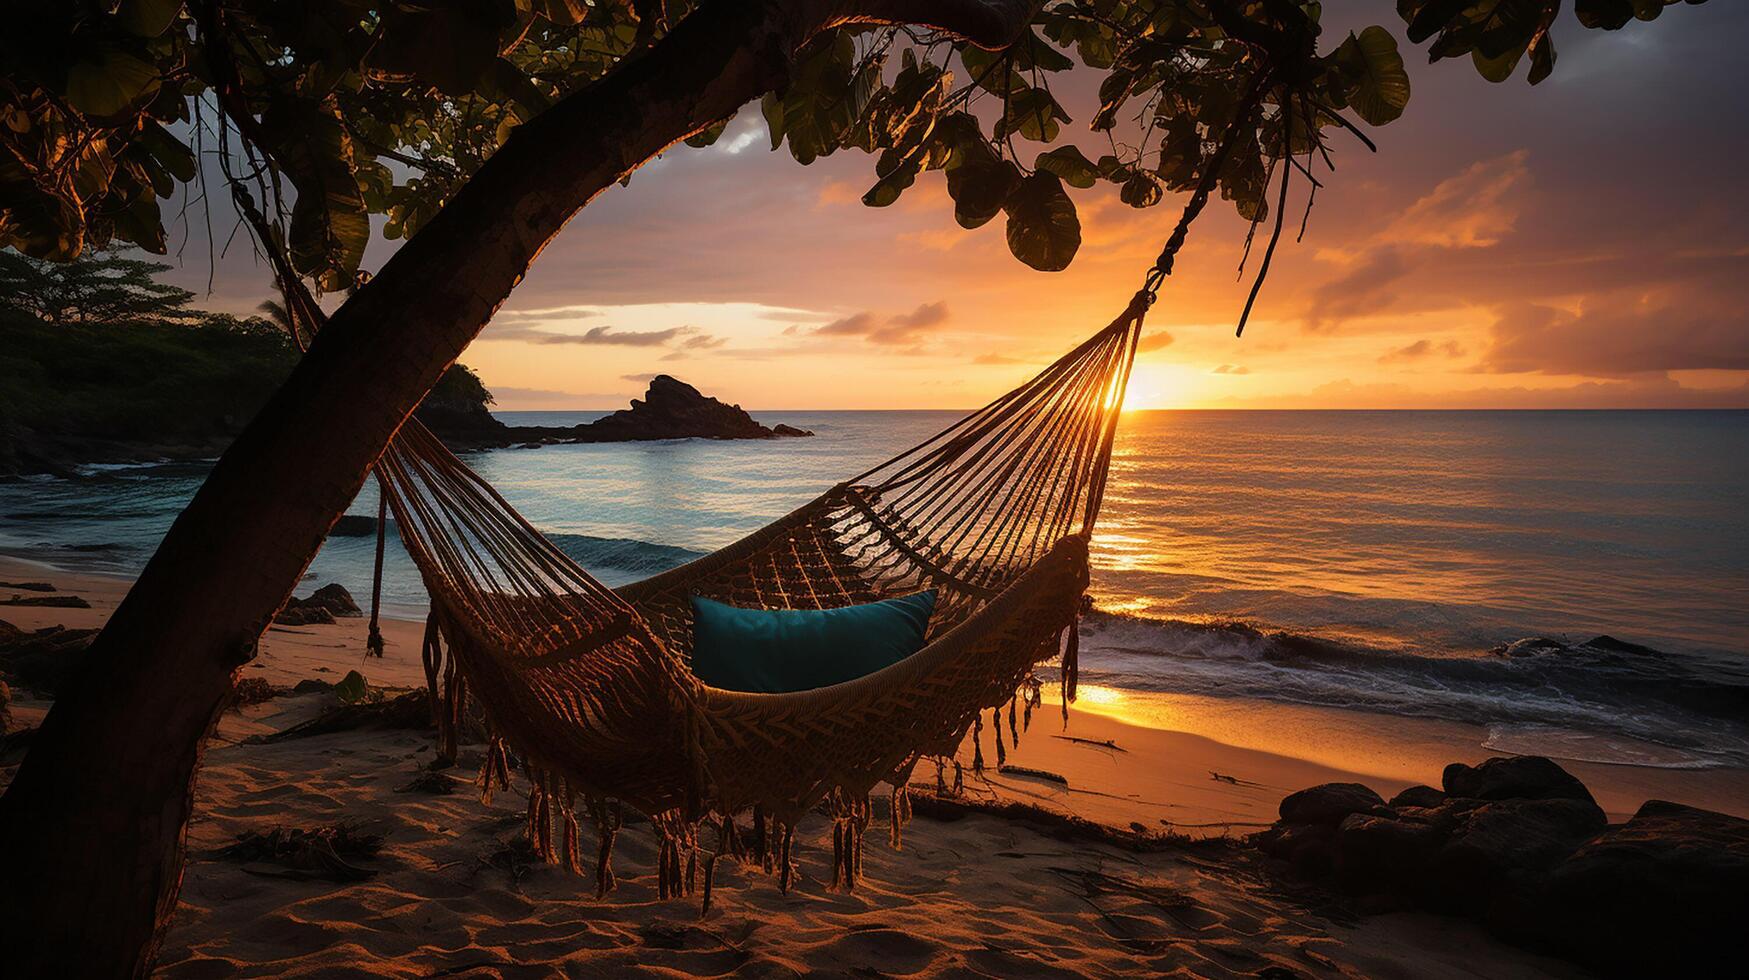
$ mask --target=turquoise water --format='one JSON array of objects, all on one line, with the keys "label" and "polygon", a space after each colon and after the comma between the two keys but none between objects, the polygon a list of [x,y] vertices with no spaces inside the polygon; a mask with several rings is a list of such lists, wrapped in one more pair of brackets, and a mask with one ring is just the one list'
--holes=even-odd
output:
[{"label": "turquoise water", "polygon": [[[1688,766],[1749,763],[1749,412],[1136,412],[1125,415],[1093,559],[1097,614],[1088,622],[1084,678],[1111,686],[1328,705],[1486,724],[1499,745],[1529,752],[1583,734],[1591,758]],[[815,439],[750,442],[685,441],[492,451],[469,461],[539,528],[611,585],[633,580],[729,542],[952,422],[953,412],[765,412],[757,418],[815,429]],[[0,549],[53,563],[136,572],[205,472],[199,465],[98,469],[82,480],[31,480],[0,486]],[[331,538],[309,575],[368,594],[371,538]],[[416,618],[424,598],[410,564],[391,553],[384,592],[391,612]],[[571,424],[601,413],[501,413],[511,423]],[[1522,644],[1507,653],[1495,649],[1530,636],[1565,644]],[[1635,646],[1584,644],[1602,633]],[[351,512],[375,514],[369,489]]]}]

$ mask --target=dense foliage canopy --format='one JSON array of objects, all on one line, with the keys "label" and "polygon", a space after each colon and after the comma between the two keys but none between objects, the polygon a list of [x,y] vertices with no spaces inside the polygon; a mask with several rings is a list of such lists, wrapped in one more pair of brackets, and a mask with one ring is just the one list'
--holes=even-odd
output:
[{"label": "dense foliage canopy", "polygon": [[[355,285],[374,214],[390,239],[413,235],[521,123],[616,67],[693,12],[689,0],[71,0],[25,0],[11,5],[0,41],[0,242],[33,256],[66,260],[91,247],[126,242],[160,254],[167,247],[163,203],[183,184],[198,183],[187,199],[236,196],[266,218],[258,228],[283,241],[297,271],[325,290]],[[762,106],[772,140],[804,164],[847,147],[876,156],[867,205],[888,206],[927,171],[943,170],[959,224],[975,228],[1004,213],[1012,252],[1038,270],[1064,269],[1081,243],[1075,204],[1063,187],[1109,186],[1131,207],[1148,208],[1210,176],[1219,194],[1254,222],[1265,220],[1290,181],[1331,165],[1323,143],[1331,130],[1384,125],[1403,113],[1411,87],[1392,31],[1377,25],[1328,43],[1315,0],[1042,0],[1022,36],[997,52],[905,26],[840,28],[815,39]],[[1551,32],[1561,0],[1396,0],[1408,36],[1434,59],[1469,56],[1482,76],[1502,82],[1527,58],[1531,84],[1548,77],[1556,62]],[[1078,144],[1051,84],[1071,72],[1098,72],[1100,104]],[[1672,0],[1574,0],[1580,25],[1608,29],[1656,17]],[[231,187],[206,187],[200,154],[215,155]],[[706,145],[722,131],[721,122],[688,141]]]}]

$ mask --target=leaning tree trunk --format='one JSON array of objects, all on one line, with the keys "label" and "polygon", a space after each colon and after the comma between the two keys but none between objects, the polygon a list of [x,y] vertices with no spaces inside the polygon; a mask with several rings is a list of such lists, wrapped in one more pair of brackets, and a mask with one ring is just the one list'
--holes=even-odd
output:
[{"label": "leaning tree trunk", "polygon": [[0,948],[16,976],[144,975],[178,894],[195,767],[235,676],[396,429],[503,302],[540,250],[580,207],[647,160],[781,83],[796,48],[822,29],[853,22],[929,24],[996,48],[1016,36],[1032,8],[1030,0],[727,0],[703,5],[648,51],[522,126],[443,210],[337,311],[293,374],[219,461],[89,651],[88,661],[58,697],[0,807]]}]

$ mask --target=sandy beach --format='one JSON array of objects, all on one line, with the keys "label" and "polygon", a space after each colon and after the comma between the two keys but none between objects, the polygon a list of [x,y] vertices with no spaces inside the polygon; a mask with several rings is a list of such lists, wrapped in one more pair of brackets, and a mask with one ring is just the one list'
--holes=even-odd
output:
[{"label": "sandy beach", "polygon": [[[517,847],[523,808],[516,792],[483,807],[471,785],[473,755],[464,752],[451,796],[409,789],[433,755],[429,737],[416,731],[361,731],[258,744],[244,742],[314,717],[333,701],[326,692],[284,697],[225,713],[200,772],[184,890],[159,963],[164,977],[278,975],[493,976],[592,975],[636,969],[681,976],[833,974],[1042,976],[1176,973],[1194,976],[1579,976],[1576,968],[1499,943],[1468,922],[1407,913],[1362,916],[1334,896],[1287,885],[1267,873],[1259,853],[1231,840],[1269,823],[1283,794],[1336,779],[1364,782],[1387,796],[1415,782],[1437,782],[1444,763],[1487,758],[1478,733],[1464,727],[1265,704],[1148,696],[1094,688],[1072,709],[1066,729],[1049,702],[1007,762],[1064,776],[1067,784],[1011,772],[967,778],[974,801],[1016,801],[1155,836],[1171,830],[1201,841],[1140,849],[1058,836],[1033,823],[981,813],[919,816],[907,826],[902,852],[871,839],[864,882],[852,893],[830,890],[830,824],[823,820],[800,830],[802,883],[787,897],[768,876],[734,867],[718,873],[716,905],[702,918],[696,901],[656,901],[653,834],[629,827],[615,857],[620,889],[597,902],[587,881],[532,859]],[[412,688],[423,682],[417,654],[420,624],[390,620],[386,658],[365,663],[361,618],[329,626],[273,627],[244,674],[283,687],[361,669],[378,688]],[[324,827],[344,820],[384,837],[369,880],[350,883],[285,879],[264,868],[222,859],[217,853],[247,831]],[[1684,771],[1572,764],[1614,820],[1651,798],[1673,799],[1734,814],[1749,814],[1749,779],[1735,770]],[[63,572],[9,558],[0,562],[0,581],[46,580],[91,602],[91,609],[3,607],[0,618],[20,628],[100,626],[126,587],[123,579]],[[14,724],[35,725],[49,704],[17,692]]]}]

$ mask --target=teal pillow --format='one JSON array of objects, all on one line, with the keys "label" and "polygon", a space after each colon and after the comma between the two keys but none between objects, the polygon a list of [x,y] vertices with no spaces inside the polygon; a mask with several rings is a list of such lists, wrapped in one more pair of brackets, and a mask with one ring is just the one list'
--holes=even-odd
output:
[{"label": "teal pillow", "polygon": [[876,672],[913,654],[923,646],[927,625],[938,596],[934,589],[867,604],[820,610],[768,610],[739,608],[699,596],[690,597],[694,616],[693,671],[706,684],[727,690],[768,693],[792,692],[825,687]]}]

